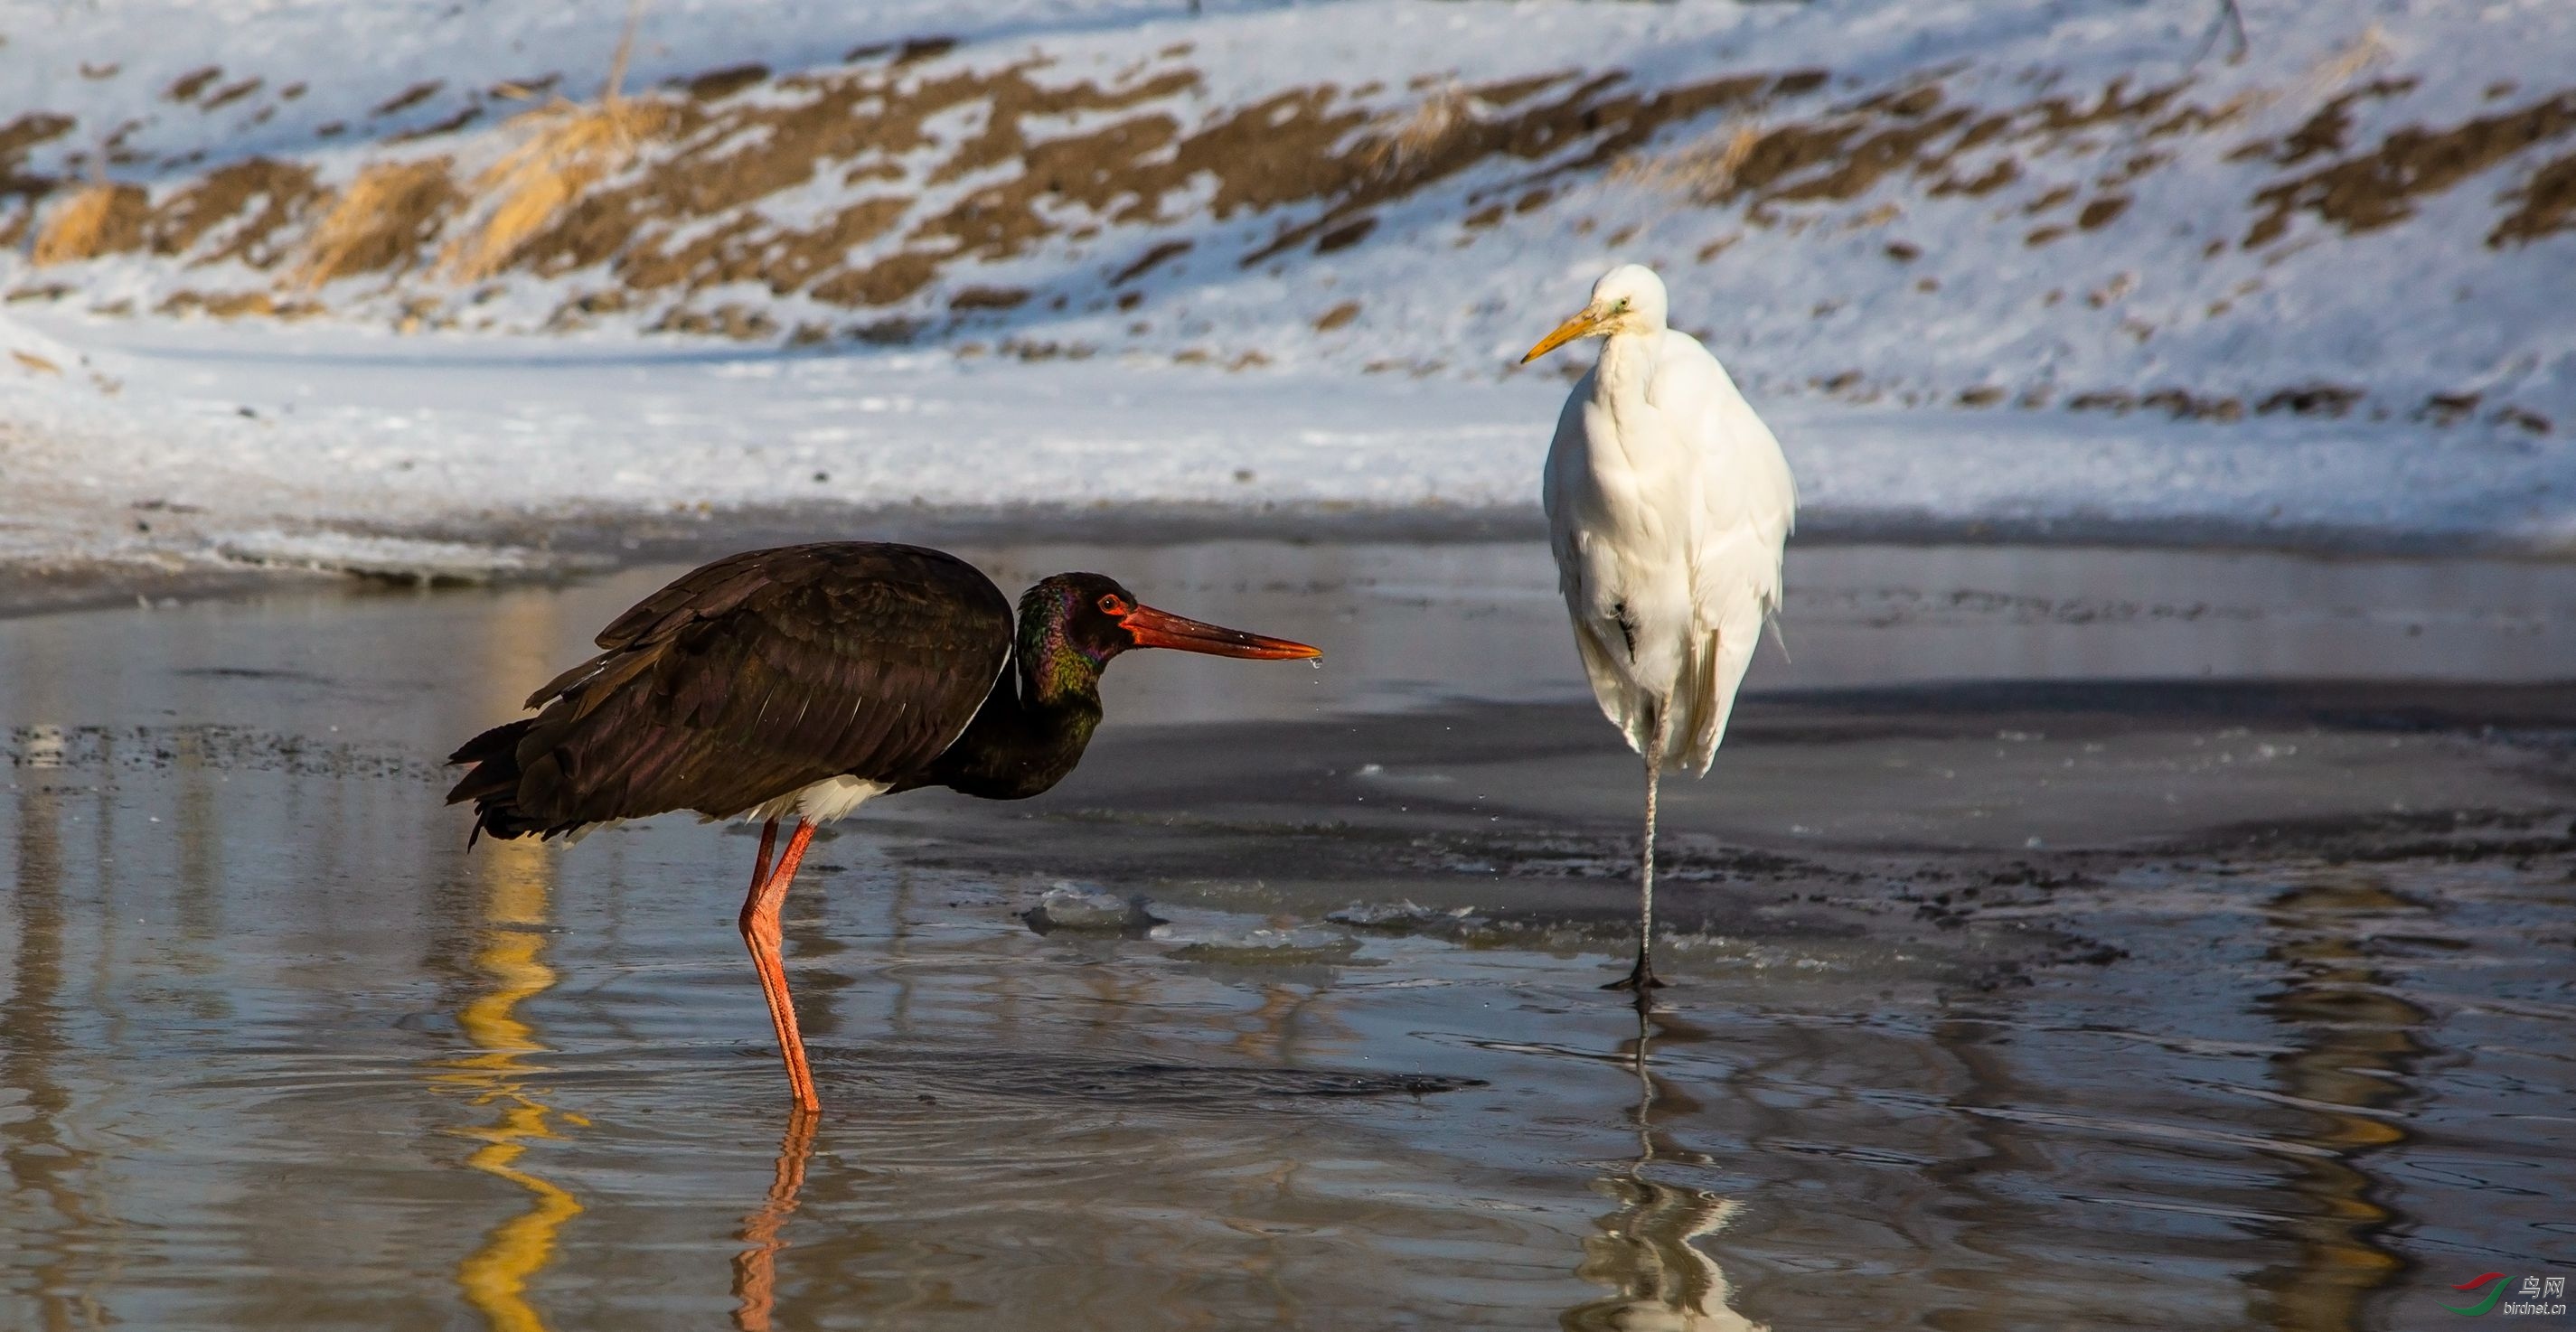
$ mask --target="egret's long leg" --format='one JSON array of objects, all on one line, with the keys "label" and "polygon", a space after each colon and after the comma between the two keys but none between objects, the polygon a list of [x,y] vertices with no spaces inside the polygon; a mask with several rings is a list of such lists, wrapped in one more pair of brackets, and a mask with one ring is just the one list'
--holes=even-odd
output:
[{"label": "egret's long leg", "polygon": [[[781,952],[780,909],[817,826],[809,820],[803,820],[780,855],[774,869],[756,882],[747,896],[739,920],[741,932],[750,951],[768,1003],[790,1081],[795,1107],[801,1113],[814,1113],[820,1109],[790,997]],[[768,837],[764,837],[762,861],[766,861]]]},{"label": "egret's long leg", "polygon": [[1636,990],[1641,1009],[1648,1004],[1647,991],[1664,986],[1651,969],[1651,948],[1653,933],[1653,892],[1658,791],[1665,744],[1661,709],[1651,719],[1645,751],[1646,784],[1640,884],[1640,936],[1636,963],[1628,977],[1602,988]]}]

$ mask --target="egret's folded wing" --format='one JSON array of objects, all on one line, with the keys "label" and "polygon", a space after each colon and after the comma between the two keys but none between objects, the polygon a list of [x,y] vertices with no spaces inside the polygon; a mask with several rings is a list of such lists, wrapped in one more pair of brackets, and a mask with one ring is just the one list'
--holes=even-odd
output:
[{"label": "egret's folded wing", "polygon": [[1783,547],[1795,521],[1795,483],[1776,440],[1715,358],[1689,335],[1668,332],[1654,381],[1656,406],[1688,431],[1699,452],[1697,526],[1692,545],[1692,593],[1697,638],[1684,704],[1692,711],[1678,763],[1704,772],[1723,736],[1735,695],[1752,658],[1764,621],[1781,607]]}]

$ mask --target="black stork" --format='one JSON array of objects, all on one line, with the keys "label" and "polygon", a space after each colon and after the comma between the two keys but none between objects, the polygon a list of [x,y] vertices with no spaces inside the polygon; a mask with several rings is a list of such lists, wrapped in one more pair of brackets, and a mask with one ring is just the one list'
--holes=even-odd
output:
[{"label": "black stork", "polygon": [[[1131,648],[1156,647],[1247,659],[1318,658],[1317,648],[1198,622],[1142,605],[1115,580],[1093,573],[1058,573],[1027,590],[1017,607],[975,566],[939,550],[886,543],[830,542],[742,552],[700,567],[634,606],[596,637],[600,653],[549,681],[526,701],[537,713],[470,739],[448,761],[471,766],[446,799],[475,804],[475,837],[576,836],[597,825],[686,809],[711,820],[761,820],[759,857],[738,922],[765,992],[798,1110],[820,1109],[781,962],[780,908],[816,829],[880,795],[937,785],[989,799],[1025,799],[1050,789],[1076,766],[1103,714],[1097,683],[1108,662]],[[772,867],[779,821],[792,813],[799,823]]]}]

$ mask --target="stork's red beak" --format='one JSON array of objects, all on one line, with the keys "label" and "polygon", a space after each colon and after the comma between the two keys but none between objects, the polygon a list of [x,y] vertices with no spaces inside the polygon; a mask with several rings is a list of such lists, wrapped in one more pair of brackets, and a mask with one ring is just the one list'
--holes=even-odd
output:
[{"label": "stork's red beak", "polygon": [[1138,604],[1120,619],[1139,647],[1172,649],[1227,657],[1264,660],[1317,658],[1323,655],[1319,649],[1299,642],[1247,633],[1194,620]]}]

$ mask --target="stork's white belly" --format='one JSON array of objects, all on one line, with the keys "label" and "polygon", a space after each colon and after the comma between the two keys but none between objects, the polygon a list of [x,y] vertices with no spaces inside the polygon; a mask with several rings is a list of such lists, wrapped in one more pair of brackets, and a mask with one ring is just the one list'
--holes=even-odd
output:
[{"label": "stork's white belly", "polygon": [[746,821],[764,822],[794,814],[808,823],[828,823],[850,814],[867,801],[890,790],[890,784],[844,775],[828,778],[762,804],[736,817]]}]

